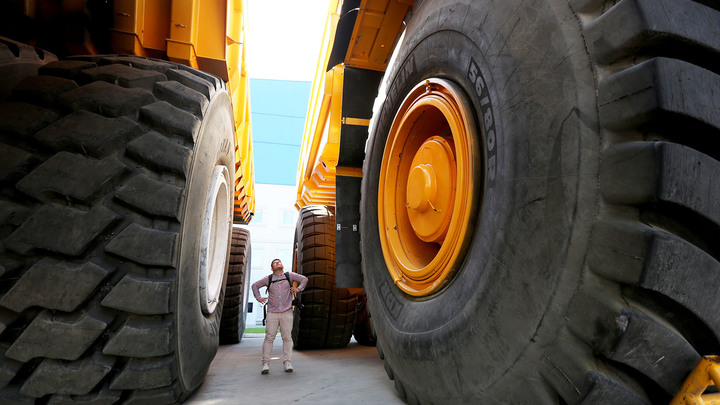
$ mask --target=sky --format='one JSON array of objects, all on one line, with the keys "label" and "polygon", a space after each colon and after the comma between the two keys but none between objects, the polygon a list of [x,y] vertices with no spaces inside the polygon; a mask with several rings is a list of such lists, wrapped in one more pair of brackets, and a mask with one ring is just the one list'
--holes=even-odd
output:
[{"label": "sky", "polygon": [[246,63],[248,70],[248,76],[252,79],[264,79],[306,81],[313,81],[330,0],[247,0],[248,10]]}]

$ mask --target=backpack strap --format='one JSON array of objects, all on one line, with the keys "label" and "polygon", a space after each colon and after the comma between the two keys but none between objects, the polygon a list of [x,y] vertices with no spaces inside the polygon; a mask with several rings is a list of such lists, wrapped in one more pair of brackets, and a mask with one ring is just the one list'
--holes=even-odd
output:
[{"label": "backpack strap", "polygon": [[290,285],[291,289],[293,287],[292,282],[290,279],[289,274],[287,271],[285,274],[286,281],[287,280]]},{"label": "backpack strap", "polygon": [[[293,285],[288,272],[285,272],[284,274],[286,279],[290,286],[291,289],[293,287]],[[266,288],[267,288],[267,292],[269,293],[269,288],[270,286],[273,282],[272,274],[271,273],[268,277],[268,284]],[[279,280],[275,280],[275,282],[281,281]]]},{"label": "backpack strap", "polygon": [[[267,313],[267,305],[263,305],[263,316],[262,325],[264,326],[266,325]],[[268,277],[268,284],[266,288],[266,293],[270,294],[269,293],[269,288],[272,282],[272,275],[271,273]]]}]

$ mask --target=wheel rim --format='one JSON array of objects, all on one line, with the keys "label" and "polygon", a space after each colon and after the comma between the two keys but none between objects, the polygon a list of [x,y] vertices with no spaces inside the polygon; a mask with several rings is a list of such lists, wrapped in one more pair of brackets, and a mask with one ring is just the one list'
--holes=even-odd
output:
[{"label": "wheel rim", "polygon": [[378,221],[381,245],[387,267],[396,285],[407,294],[420,297],[436,293],[451,280],[459,267],[471,236],[470,225],[477,205],[472,197],[476,195],[477,179],[481,179],[480,154],[473,115],[463,92],[454,84],[446,80],[433,78],[416,85],[404,100],[393,121],[386,143],[380,171],[378,199]]},{"label": "wheel rim", "polygon": [[201,308],[204,314],[209,315],[214,312],[219,302],[225,271],[227,248],[229,240],[231,223],[229,187],[229,175],[226,166],[218,165],[214,169],[203,216],[203,226],[201,236],[201,245],[199,267],[199,291]]}]

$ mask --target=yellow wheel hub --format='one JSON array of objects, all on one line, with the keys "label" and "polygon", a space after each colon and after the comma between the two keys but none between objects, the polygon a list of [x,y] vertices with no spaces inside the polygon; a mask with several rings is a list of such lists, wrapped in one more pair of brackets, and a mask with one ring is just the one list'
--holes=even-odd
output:
[{"label": "yellow wheel hub", "polygon": [[449,282],[459,267],[472,234],[470,226],[476,210],[474,197],[480,173],[480,154],[473,116],[462,92],[451,82],[440,79],[429,79],[415,87],[404,100],[394,119],[386,143],[381,167],[378,198],[379,225],[381,244],[386,263],[395,283],[406,293],[416,296],[426,296],[436,292]]},{"label": "yellow wheel hub", "polygon": [[407,183],[406,199],[410,223],[416,235],[424,242],[442,242],[448,229],[452,215],[452,207],[456,177],[453,151],[447,141],[443,137],[433,136],[423,143],[413,159]]}]

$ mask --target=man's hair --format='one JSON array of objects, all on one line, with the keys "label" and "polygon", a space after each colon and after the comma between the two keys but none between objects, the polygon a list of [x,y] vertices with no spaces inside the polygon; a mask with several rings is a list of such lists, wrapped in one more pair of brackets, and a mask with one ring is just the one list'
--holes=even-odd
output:
[{"label": "man's hair", "polygon": [[274,258],[271,262],[271,269],[272,269],[275,262],[277,261],[281,261],[280,259],[276,258],[275,260]]}]

